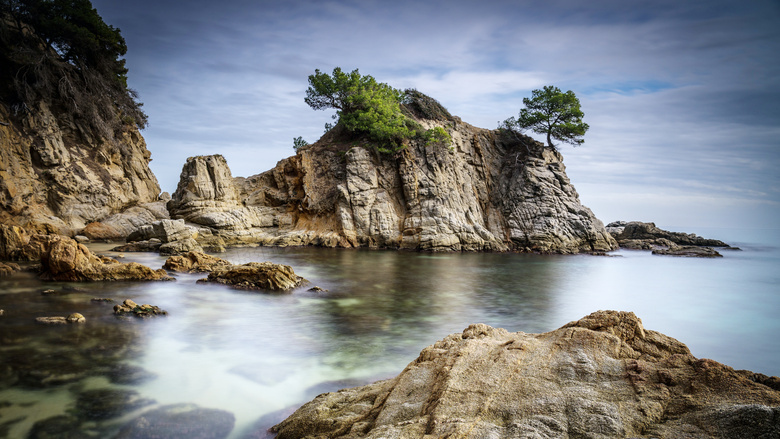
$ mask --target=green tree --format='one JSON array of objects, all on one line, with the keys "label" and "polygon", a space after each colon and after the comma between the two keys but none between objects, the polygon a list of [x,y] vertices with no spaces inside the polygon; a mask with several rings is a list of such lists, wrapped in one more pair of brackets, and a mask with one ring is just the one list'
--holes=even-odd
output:
[{"label": "green tree", "polygon": [[552,138],[575,146],[580,145],[585,141],[581,138],[590,127],[582,121],[584,114],[581,110],[579,101],[575,94],[570,90],[564,93],[559,88],[552,86],[546,86],[541,90],[532,90],[532,98],[523,98],[525,108],[521,109],[518,118],[509,118],[502,124],[506,127],[523,131],[529,129],[538,134],[545,134],[547,138],[548,147],[555,149]]},{"label": "green tree", "polygon": [[382,152],[395,152],[403,148],[405,140],[414,136],[415,132],[409,119],[402,114],[400,105],[404,92],[395,89],[384,83],[377,82],[371,75],[361,75],[357,69],[347,74],[337,66],[330,75],[323,73],[318,69],[308,78],[309,86],[306,92],[305,102],[315,110],[331,108],[338,110],[334,118],[350,132],[365,134],[372,140],[378,143],[377,149]]},{"label": "green tree", "polygon": [[299,136],[293,139],[293,147],[296,152],[301,148],[310,144],[301,137],[303,136]]}]

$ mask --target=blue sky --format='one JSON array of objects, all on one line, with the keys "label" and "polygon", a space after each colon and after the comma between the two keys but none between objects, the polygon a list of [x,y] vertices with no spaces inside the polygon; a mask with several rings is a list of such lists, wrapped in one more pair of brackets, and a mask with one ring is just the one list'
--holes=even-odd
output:
[{"label": "blue sky", "polygon": [[347,71],[357,69],[397,88],[413,87],[439,100],[451,113],[476,126],[494,129],[499,121],[518,114],[524,96],[547,84],[577,93],[590,128],[581,147],[562,146],[567,172],[585,204],[605,222],[621,219],[651,221],[670,227],[734,227],[777,228],[780,224],[780,94],[780,2],[753,0],[731,1],[493,1],[206,1],[92,0],[105,22],[120,28],[128,44],[129,83],[139,93],[151,123],[143,133],[153,157],[151,165],[164,191],[174,192],[183,163],[188,156],[219,153],[226,157],[234,176],[248,176],[268,170],[280,160],[293,154],[292,139],[300,135],[311,143],[319,138],[332,112],[314,111],[303,102],[308,77],[316,68],[329,73],[336,65]]}]

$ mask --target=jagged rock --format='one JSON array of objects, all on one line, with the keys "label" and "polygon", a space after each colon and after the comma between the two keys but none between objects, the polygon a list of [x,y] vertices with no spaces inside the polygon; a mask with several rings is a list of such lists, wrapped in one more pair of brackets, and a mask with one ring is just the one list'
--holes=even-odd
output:
[{"label": "jagged rock", "polygon": [[173,280],[164,269],[154,270],[136,262],[121,263],[111,258],[98,256],[91,253],[88,248],[69,238],[59,236],[52,240],[47,252],[41,256],[42,272],[40,277],[47,280],[68,281],[88,281],[109,280],[113,281],[126,280]]},{"label": "jagged rock", "polygon": [[142,317],[142,318],[160,315],[167,315],[168,313],[156,306],[147,304],[139,305],[130,299],[126,299],[121,305],[114,305],[114,314],[122,316],[127,315],[132,315],[136,317]]},{"label": "jagged rock", "polygon": [[234,414],[222,410],[202,408],[192,404],[177,404],[163,406],[145,413],[125,425],[113,439],[155,439],[159,438],[174,439],[221,439],[227,437],[233,429],[235,422]]},{"label": "jagged rock", "polygon": [[172,256],[167,259],[163,266],[164,269],[176,272],[194,273],[197,272],[210,272],[228,268],[234,266],[229,261],[200,252],[195,252],[191,251],[184,254]]},{"label": "jagged rock", "polygon": [[17,271],[20,271],[20,266],[14,263],[8,262],[0,262],[0,277],[8,276]]},{"label": "jagged rock", "polygon": [[7,106],[10,101],[3,99],[0,105],[0,119],[15,121],[0,126],[0,223],[25,227],[30,231],[71,235],[85,227],[88,223],[101,220],[131,207],[156,201],[161,189],[149,166],[151,154],[138,130],[130,127],[109,139],[95,138],[87,134],[83,122],[73,114],[51,106],[46,102],[40,102],[22,117],[12,116]]},{"label": "jagged rock", "polygon": [[89,223],[81,232],[90,239],[95,240],[124,240],[127,236],[140,227],[157,221],[170,218],[164,200],[151,203],[147,203],[137,206],[131,207],[121,212],[109,216],[103,220]]},{"label": "jagged rock", "polygon": [[198,282],[212,282],[231,286],[236,289],[255,290],[264,290],[280,292],[288,292],[297,287],[302,285],[308,281],[296,275],[290,266],[265,262],[251,262],[243,265],[234,265],[226,269],[210,272],[207,278],[198,280]]},{"label": "jagged rock", "polygon": [[377,154],[329,133],[315,144],[282,161],[272,170],[247,178],[233,178],[223,156],[189,157],[183,168],[179,185],[168,206],[172,218],[179,218],[209,229],[228,244],[259,243],[266,245],[309,245],[353,247],[360,246],[432,250],[513,250],[568,253],[613,250],[618,246],[599,220],[579,202],[578,195],[566,176],[561,155],[526,137],[509,137],[496,130],[479,129],[453,118],[439,121],[419,120],[426,128],[442,125],[453,138],[451,147],[427,146],[422,142],[414,142],[397,156]]},{"label": "jagged rock", "polygon": [[144,249],[152,248],[164,255],[172,255],[184,253],[192,251],[204,251],[195,239],[198,235],[197,229],[186,225],[183,220],[176,220],[164,219],[139,227],[127,236],[128,245],[116,247],[113,251],[149,251]]},{"label": "jagged rock", "polygon": [[607,225],[607,229],[611,235],[615,238],[621,247],[633,249],[653,249],[657,247],[670,248],[676,246],[691,246],[724,247],[730,248],[729,245],[722,241],[700,237],[694,234],[667,231],[659,228],[653,223],[617,221]]},{"label": "jagged rock", "polygon": [[711,247],[689,246],[676,246],[674,245],[665,249],[654,249],[651,254],[691,257],[705,257],[709,258],[716,257],[722,257],[722,255]]},{"label": "jagged rock", "polygon": [[684,344],[660,333],[645,329],[633,312],[599,311],[554,331],[541,334],[511,333],[482,324],[471,325],[461,334],[453,334],[427,348],[395,378],[360,387],[320,395],[273,428],[279,439],[329,437],[333,438],[514,437],[554,438],[573,437],[615,438],[638,437],[744,438],[751,437],[777,437],[780,433],[780,392],[746,378],[744,374],[711,360],[694,358]]},{"label": "jagged rock", "polygon": [[4,224],[0,224],[0,260],[20,260],[17,256],[18,251],[29,243],[30,238],[27,232],[21,227]]}]

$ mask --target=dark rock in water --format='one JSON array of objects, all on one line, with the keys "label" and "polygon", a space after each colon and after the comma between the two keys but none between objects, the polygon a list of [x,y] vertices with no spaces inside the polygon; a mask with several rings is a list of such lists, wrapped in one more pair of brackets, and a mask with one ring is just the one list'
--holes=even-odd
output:
[{"label": "dark rock in water", "polygon": [[97,298],[92,298],[90,301],[93,303],[105,303],[114,302],[114,300],[110,298],[99,298],[95,297]]},{"label": "dark rock in water", "polygon": [[175,404],[161,407],[147,412],[123,426],[114,439],[221,439],[227,437],[233,429],[235,422],[234,414],[222,410],[202,408],[192,404]]},{"label": "dark rock in water", "polygon": [[86,433],[82,428],[81,421],[76,417],[69,415],[60,415],[48,418],[36,422],[28,434],[26,439],[75,439],[92,438],[97,437]]},{"label": "dark rock in water", "polygon": [[141,398],[137,392],[133,390],[119,389],[110,389],[109,388],[88,390],[80,393],[77,398],[75,412],[79,418],[87,420],[103,420],[117,417],[138,409],[155,403],[155,401],[147,398]]},{"label": "dark rock in water", "polygon": [[168,314],[168,312],[161,309],[159,307],[147,304],[139,305],[130,299],[126,299],[122,305],[114,305],[114,314],[122,316],[127,315],[132,315],[136,317],[142,317],[142,318]]},{"label": "dark rock in water", "polygon": [[157,375],[142,368],[143,367],[125,364],[115,364],[106,373],[107,376],[112,383],[125,385],[132,384],[138,384],[142,382],[154,379]]},{"label": "dark rock in water", "polygon": [[730,246],[721,240],[708,239],[692,234],[677,232],[671,232],[659,228],[653,223],[617,221],[607,225],[607,230],[617,241],[621,248],[638,249],[653,249],[657,247],[688,246],[723,247],[730,248]]},{"label": "dark rock in water", "polygon": [[394,438],[461,437],[478,438],[627,438],[644,437],[667,438],[780,438],[780,392],[755,381],[729,367],[711,360],[695,358],[684,344],[672,338],[644,328],[640,319],[630,312],[599,311],[544,334],[511,333],[482,324],[471,325],[461,333],[451,335],[424,349],[396,378],[320,395],[273,428],[278,439],[339,437]]},{"label": "dark rock in water", "polygon": [[287,292],[308,282],[301,277],[296,275],[290,266],[265,262],[251,262],[243,265],[234,265],[227,269],[211,272],[207,278],[198,280],[198,282],[211,282],[225,284],[237,289],[254,290],[265,290],[279,292]]},{"label": "dark rock in water", "polygon": [[722,255],[710,247],[686,246],[675,246],[665,249],[654,249],[651,254],[690,257],[706,257],[710,258],[715,257],[722,257]]}]

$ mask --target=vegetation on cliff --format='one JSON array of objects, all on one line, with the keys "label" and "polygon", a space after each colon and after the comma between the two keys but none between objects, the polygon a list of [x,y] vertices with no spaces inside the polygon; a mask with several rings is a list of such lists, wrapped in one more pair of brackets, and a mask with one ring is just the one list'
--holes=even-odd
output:
[{"label": "vegetation on cliff", "polygon": [[584,114],[581,109],[579,100],[573,91],[562,92],[558,87],[546,86],[541,90],[537,89],[532,91],[532,98],[523,98],[524,108],[520,110],[518,118],[510,117],[501,124],[501,128],[523,132],[529,129],[538,134],[546,135],[548,147],[555,149],[552,138],[575,146],[580,145],[585,141],[581,138],[590,127],[582,121]]},{"label": "vegetation on cliff", "polygon": [[39,102],[45,102],[56,112],[65,111],[84,121],[94,137],[109,139],[115,137],[115,133],[128,126],[144,128],[148,118],[142,110],[135,91],[128,88],[124,55],[128,49],[119,29],[105,23],[88,0],[0,0],[0,100],[18,116],[34,111]]},{"label": "vegetation on cliff", "polygon": [[[452,120],[450,113],[435,100],[413,89],[402,91],[394,88],[385,83],[377,82],[371,75],[360,75],[358,68],[347,74],[337,66],[330,75],[317,69],[314,74],[308,77],[309,84],[304,101],[315,110],[332,108],[337,110],[334,118],[345,130],[353,135],[365,136],[374,143],[374,149],[384,153],[395,153],[407,147],[410,140],[415,139],[423,141],[426,145],[435,144],[449,144],[451,139],[444,129],[425,130],[414,118],[439,119]],[[296,150],[305,145],[302,139],[298,138],[293,141]]]}]

